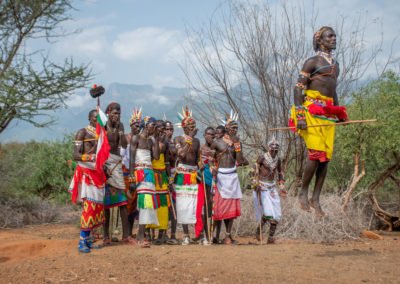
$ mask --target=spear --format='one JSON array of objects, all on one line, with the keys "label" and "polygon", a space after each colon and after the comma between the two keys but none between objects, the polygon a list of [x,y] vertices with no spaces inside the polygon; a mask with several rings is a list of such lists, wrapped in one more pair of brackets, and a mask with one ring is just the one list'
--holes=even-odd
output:
[{"label": "spear", "polygon": [[[319,127],[323,127],[341,125],[355,124],[362,123],[368,123],[375,122],[378,120],[376,119],[370,119],[368,120],[351,120],[344,122],[332,123],[326,124],[308,125],[307,124],[307,128]],[[293,126],[294,127],[282,127],[269,129],[269,131],[279,131],[292,130],[296,130],[297,128]]]}]

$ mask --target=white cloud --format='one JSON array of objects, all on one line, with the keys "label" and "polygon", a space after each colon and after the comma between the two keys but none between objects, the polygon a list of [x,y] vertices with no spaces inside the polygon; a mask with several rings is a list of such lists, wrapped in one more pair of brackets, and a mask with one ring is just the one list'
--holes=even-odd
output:
[{"label": "white cloud", "polygon": [[95,26],[97,27],[88,28],[81,31],[80,33],[71,35],[56,43],[55,47],[58,54],[67,55],[90,56],[90,57],[97,56],[103,54],[106,50],[108,43],[106,36],[106,34],[112,30],[112,27],[108,26]]},{"label": "white cloud", "polygon": [[112,48],[114,55],[123,60],[152,59],[156,57],[161,58],[165,58],[169,51],[177,46],[180,40],[180,32],[176,30],[170,30],[162,28],[150,27],[142,27],[129,32],[124,32],[117,35],[117,39],[112,44]]},{"label": "white cloud", "polygon": [[66,102],[67,106],[73,108],[78,108],[82,107],[92,100],[92,98],[88,95],[81,95],[73,94]]}]

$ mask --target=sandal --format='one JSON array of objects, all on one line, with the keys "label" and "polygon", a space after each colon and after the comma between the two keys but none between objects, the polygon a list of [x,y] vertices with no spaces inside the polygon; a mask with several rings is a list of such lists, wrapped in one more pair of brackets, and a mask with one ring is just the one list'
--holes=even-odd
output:
[{"label": "sandal", "polygon": [[215,237],[213,237],[212,242],[214,244],[222,244],[222,240],[218,239]]},{"label": "sandal", "polygon": [[137,245],[138,241],[137,243],[137,240],[129,236],[130,237],[124,238],[120,241],[124,244],[135,245]]},{"label": "sandal", "polygon": [[160,245],[165,244],[165,240],[161,239],[156,239],[152,241],[152,244],[155,245]]},{"label": "sandal", "polygon": [[225,237],[225,238],[222,243],[226,245],[232,245],[232,241],[230,237]]},{"label": "sandal", "polygon": [[150,248],[150,242],[146,241],[147,240],[143,240],[141,241],[137,241],[137,245],[142,248]]},{"label": "sandal", "polygon": [[175,238],[171,238],[169,239],[165,242],[169,245],[178,245],[179,243],[179,241]]},{"label": "sandal", "polygon": [[104,240],[103,238],[103,246],[111,246],[112,244],[111,240],[109,238],[105,238]]}]

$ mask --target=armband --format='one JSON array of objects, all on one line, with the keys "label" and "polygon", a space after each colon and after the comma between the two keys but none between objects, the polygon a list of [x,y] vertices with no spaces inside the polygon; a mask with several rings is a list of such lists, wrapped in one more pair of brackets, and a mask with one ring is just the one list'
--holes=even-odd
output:
[{"label": "armband", "polygon": [[81,157],[82,161],[93,161],[94,157],[94,155],[92,154],[83,154]]},{"label": "armband", "polygon": [[301,78],[305,78],[310,79],[311,74],[303,71],[302,70],[299,74],[300,79]]},{"label": "armband", "polygon": [[235,152],[241,152],[241,146],[240,142],[236,142],[235,144],[234,142],[234,146]]},{"label": "armband", "polygon": [[306,90],[306,86],[302,83],[301,82],[297,82],[296,84],[296,88],[297,87],[303,90]]}]

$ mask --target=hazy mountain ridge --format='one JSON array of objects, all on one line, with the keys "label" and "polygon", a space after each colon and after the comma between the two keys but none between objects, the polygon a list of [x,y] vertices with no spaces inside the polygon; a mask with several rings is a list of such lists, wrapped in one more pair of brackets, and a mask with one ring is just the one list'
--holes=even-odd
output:
[{"label": "hazy mountain ridge", "polygon": [[[131,84],[111,83],[106,89],[106,93],[100,98],[102,111],[105,111],[107,105],[111,102],[117,102],[121,104],[122,112],[122,121],[125,127],[126,132],[129,131],[129,119],[134,107],[142,107],[143,111],[143,115],[149,115],[161,119],[166,115],[167,119],[177,123],[177,112],[185,102],[184,97],[188,91],[184,88],[166,87],[156,88],[151,85],[137,85]],[[34,140],[42,141],[62,139],[65,135],[74,133],[79,129],[88,125],[88,112],[96,107],[97,100],[91,98],[88,91],[85,93],[80,93],[67,101],[68,108],[47,113],[56,119],[56,123],[50,127],[46,128],[37,128],[23,121],[13,121],[5,131],[0,136],[0,142],[12,142],[10,141],[23,142]]]}]

